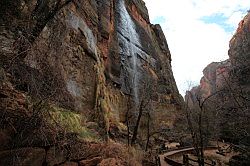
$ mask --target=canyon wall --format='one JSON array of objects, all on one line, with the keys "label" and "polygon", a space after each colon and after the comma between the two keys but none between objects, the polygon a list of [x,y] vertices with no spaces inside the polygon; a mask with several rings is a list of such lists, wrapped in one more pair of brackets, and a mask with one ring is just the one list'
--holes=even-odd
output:
[{"label": "canyon wall", "polygon": [[250,93],[250,79],[249,81],[250,75],[250,14],[248,11],[248,13],[244,18],[239,24],[236,32],[230,41],[229,58],[232,64],[232,73],[230,78],[232,82],[241,87],[245,92],[249,99]]},{"label": "canyon wall", "polygon": [[227,82],[229,75],[231,64],[229,60],[226,60],[222,62],[213,62],[208,65],[207,66],[203,71],[203,76],[200,81],[200,85],[194,87],[190,90],[186,92],[186,94],[185,98],[188,99],[189,99],[190,104],[192,104],[196,102],[198,96],[199,97],[206,98],[214,94],[218,91],[222,90]]},{"label": "canyon wall", "polygon": [[250,18],[249,12],[239,24],[237,29],[235,33],[229,43],[230,47],[228,53],[229,59],[222,62],[213,62],[208,65],[203,71],[203,76],[200,81],[200,85],[191,89],[187,94],[192,94],[193,97],[199,94],[205,98],[229,86],[233,86],[230,88],[242,88],[242,91],[244,91],[245,95],[249,96],[249,74],[250,74],[249,70],[249,66],[250,62],[249,63],[250,41],[249,43],[250,37],[250,30],[249,28],[250,24],[249,22]]},{"label": "canyon wall", "polygon": [[[129,114],[133,117],[130,124],[133,129],[139,110],[145,110],[151,119],[150,128],[155,131],[165,128],[171,128],[182,105],[182,99],[176,86],[171,67],[171,56],[166,39],[160,26],[151,24],[145,4],[142,0],[56,0],[1,0],[0,5],[0,28],[1,100],[5,104],[1,106],[1,113],[15,111],[23,108],[27,111],[36,106],[46,103],[60,108],[59,110],[67,110],[85,117],[87,123],[93,126],[97,124],[98,132],[104,135],[114,136],[116,130],[125,131]],[[144,114],[140,132],[143,138],[146,123]],[[18,127],[19,121],[17,116],[12,125]],[[7,131],[11,130],[11,133],[16,133],[9,126]],[[10,138],[14,135],[6,135]]]},{"label": "canyon wall", "polygon": [[222,62],[214,62],[208,65],[203,71],[204,76],[201,78],[200,85],[193,88],[189,91],[187,91],[185,98],[191,108],[198,104],[198,100],[205,101],[206,109],[216,115],[216,120],[219,124],[217,130],[221,131],[219,137],[232,142],[239,143],[239,141],[244,140],[245,144],[249,139],[249,135],[250,127],[248,122],[249,116],[250,110],[249,112],[250,104],[249,100],[250,96],[250,84],[249,80],[250,76],[250,72],[249,68],[250,64],[250,14],[249,12],[239,24],[238,28],[229,43],[230,48],[228,52],[229,56],[229,59]]},{"label": "canyon wall", "polygon": [[[153,101],[153,111],[162,114],[167,114],[167,108],[175,109],[179,109],[181,104],[181,98],[178,92],[172,72],[171,67],[171,57],[166,40],[160,26],[150,24],[148,14],[144,2],[140,0],[120,1],[113,1],[109,0],[101,1],[96,0],[78,1],[21,1],[11,2],[3,1],[1,5],[1,45],[3,46],[1,50],[1,60],[3,68],[14,76],[13,82],[16,88],[27,93],[37,99],[44,99],[48,98],[59,106],[69,109],[82,112],[93,118],[96,114],[97,109],[100,108],[103,102],[108,105],[109,109],[119,121],[125,121],[124,116],[128,96],[132,96],[134,102],[138,105],[142,102],[145,95],[145,86],[152,86],[154,93],[150,94]],[[13,8],[12,12],[7,8]]]}]

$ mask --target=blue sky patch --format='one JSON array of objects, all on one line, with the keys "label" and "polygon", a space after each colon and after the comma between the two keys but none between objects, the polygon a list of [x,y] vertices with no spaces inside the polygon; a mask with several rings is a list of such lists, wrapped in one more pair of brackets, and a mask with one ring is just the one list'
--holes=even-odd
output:
[{"label": "blue sky patch", "polygon": [[227,19],[229,19],[222,14],[214,14],[210,16],[205,16],[201,18],[201,22],[202,21],[205,23],[210,24],[214,23],[222,27],[226,32],[230,32],[234,31],[234,27],[227,23]]},{"label": "blue sky patch", "polygon": [[166,22],[166,18],[165,20],[164,16],[158,16],[152,20],[152,23],[155,24],[162,24]]}]

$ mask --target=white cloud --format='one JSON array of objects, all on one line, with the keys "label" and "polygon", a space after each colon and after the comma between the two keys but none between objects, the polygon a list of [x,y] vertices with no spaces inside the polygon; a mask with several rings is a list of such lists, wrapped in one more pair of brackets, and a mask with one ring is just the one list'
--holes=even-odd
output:
[{"label": "white cloud", "polygon": [[228,19],[225,23],[232,27],[237,28],[238,23],[250,8],[250,1],[244,0],[173,0],[144,0],[148,8],[151,21],[158,17],[164,17],[166,21],[161,25],[166,36],[172,56],[172,61],[173,71],[180,93],[184,94],[188,86],[186,82],[189,80],[198,84],[202,74],[202,70],[210,63],[214,61],[219,61],[227,59],[228,44],[233,32],[227,32],[222,25],[214,23],[206,23],[201,20],[202,17],[219,14]]},{"label": "white cloud", "polygon": [[240,19],[241,21],[243,14],[244,16],[244,12],[240,11],[235,11],[237,12],[233,12],[231,16],[228,18],[227,23],[234,27],[235,28],[237,28],[239,21]]}]

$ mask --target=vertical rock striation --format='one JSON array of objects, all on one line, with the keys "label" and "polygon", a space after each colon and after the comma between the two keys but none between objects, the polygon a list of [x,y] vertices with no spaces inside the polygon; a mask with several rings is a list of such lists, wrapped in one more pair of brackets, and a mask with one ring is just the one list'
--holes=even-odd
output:
[{"label": "vertical rock striation", "polygon": [[250,73],[250,14],[248,11],[248,13],[240,23],[239,22],[238,28],[236,32],[230,41],[230,48],[228,52],[229,54],[229,58],[232,64],[232,79],[237,82],[238,86],[243,86],[244,89],[248,91],[249,94],[250,90],[249,92],[250,79],[249,81]]},{"label": "vertical rock striation", "polygon": [[[16,0],[7,1],[3,0],[0,6],[0,21],[1,25],[0,34],[1,43],[0,54],[2,68],[13,76],[12,82],[16,89],[26,93],[36,100],[46,100],[66,109],[74,110],[86,115],[89,121],[96,121],[109,132],[110,128],[126,121],[125,116],[128,105],[129,96],[132,96],[134,102],[138,107],[146,97],[145,86],[151,84],[154,89],[151,95],[150,93],[152,116],[157,122],[156,126],[171,127],[177,111],[181,109],[182,101],[175,83],[171,67],[171,56],[167,42],[160,26],[150,24],[147,10],[143,0],[71,0],[32,1]],[[13,9],[8,10],[9,6]]]},{"label": "vertical rock striation", "polygon": [[[129,86],[130,87],[134,96],[135,103],[138,104],[139,102],[138,89],[139,83],[140,71],[136,69],[139,62],[137,58],[137,56],[141,54],[140,51],[142,52],[139,47],[141,47],[141,43],[138,35],[136,31],[136,27],[126,8],[125,3],[123,0],[117,2],[117,15],[118,19],[116,24],[118,36],[119,50],[120,50],[119,54],[121,57],[121,66],[122,70],[121,77],[122,83],[121,88],[122,86],[123,91],[127,91],[131,94]],[[129,84],[127,86],[126,78],[129,78],[130,80]]]}]

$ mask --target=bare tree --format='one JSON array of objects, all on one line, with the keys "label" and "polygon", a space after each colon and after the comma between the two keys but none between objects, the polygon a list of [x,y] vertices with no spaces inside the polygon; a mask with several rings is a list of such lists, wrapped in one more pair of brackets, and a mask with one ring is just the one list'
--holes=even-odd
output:
[{"label": "bare tree", "polygon": [[189,95],[186,99],[186,104],[185,108],[186,112],[186,117],[188,125],[192,138],[193,142],[193,146],[195,149],[196,154],[198,158],[198,161],[200,166],[204,166],[204,149],[205,143],[204,141],[208,142],[208,132],[210,132],[209,125],[209,118],[207,113],[209,113],[208,109],[206,105],[210,99],[222,91],[218,91],[206,97],[203,97],[201,93],[199,87],[198,90],[195,95],[195,100],[191,109],[189,105],[190,98],[192,94],[189,91]]},{"label": "bare tree", "polygon": [[[136,123],[133,130],[133,134],[131,140],[131,145],[134,145],[136,141],[138,133],[138,131],[140,124],[141,118],[145,112],[148,118],[148,131],[149,129],[149,121],[151,104],[151,100],[153,92],[153,80],[147,76],[146,75],[143,83],[143,87],[141,96],[143,97],[140,102],[138,110],[138,115],[136,121]],[[149,133],[148,134],[149,136]]]}]

